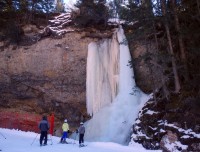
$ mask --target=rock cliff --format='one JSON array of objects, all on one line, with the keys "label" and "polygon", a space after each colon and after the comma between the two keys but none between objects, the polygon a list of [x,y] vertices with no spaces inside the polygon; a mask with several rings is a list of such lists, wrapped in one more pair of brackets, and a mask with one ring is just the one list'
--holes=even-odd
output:
[{"label": "rock cliff", "polygon": [[[86,94],[86,70],[87,48],[92,39],[87,38],[81,39],[84,33],[79,31],[66,34],[59,39],[49,37],[35,43],[35,44],[27,46],[16,46],[10,45],[0,52],[0,90],[1,110],[6,109],[18,111],[22,110],[31,113],[35,113],[43,115],[47,115],[54,112],[56,117],[56,122],[60,122],[66,117],[71,126],[75,127],[79,122],[87,117],[86,110]],[[4,45],[2,41],[1,43],[2,47]]]}]

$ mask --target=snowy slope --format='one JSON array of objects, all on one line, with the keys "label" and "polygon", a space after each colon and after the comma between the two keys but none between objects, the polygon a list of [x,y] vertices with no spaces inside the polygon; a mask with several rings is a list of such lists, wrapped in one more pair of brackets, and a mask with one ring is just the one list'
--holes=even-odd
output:
[{"label": "snowy slope", "polygon": [[[149,151],[151,150],[145,150],[142,146],[137,144],[132,147],[124,146],[115,143],[105,142],[86,142],[87,146],[85,147],[79,148],[78,145],[78,141],[75,141],[75,145],[73,139],[68,139],[68,142],[70,142],[73,144],[59,144],[60,137],[52,137],[52,142],[53,144],[51,146],[51,140],[48,140],[48,144],[49,145],[40,147],[39,144],[39,137],[40,136],[35,133],[31,132],[26,132],[14,130],[4,129],[0,128],[0,149],[4,152],[42,152],[62,152],[66,151],[71,152],[99,152],[144,152]],[[36,136],[37,136],[35,142],[33,142]],[[3,137],[4,135],[6,138],[5,140]],[[162,152],[160,151],[155,151],[156,152]],[[48,138],[51,139],[51,137]],[[153,151],[151,151],[151,152],[155,152]]]}]

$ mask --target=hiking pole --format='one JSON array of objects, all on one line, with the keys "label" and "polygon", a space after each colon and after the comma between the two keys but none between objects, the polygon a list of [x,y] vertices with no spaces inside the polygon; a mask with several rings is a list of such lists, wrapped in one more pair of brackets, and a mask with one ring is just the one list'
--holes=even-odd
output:
[{"label": "hiking pole", "polygon": [[75,134],[74,139],[73,145],[74,143],[75,145],[76,136]]},{"label": "hiking pole", "polygon": [[51,142],[51,145],[53,145],[52,137],[53,136],[49,134]]},{"label": "hiking pole", "polygon": [[38,135],[38,133],[31,144],[32,145],[35,141]]},{"label": "hiking pole", "polygon": [[53,145],[52,135],[51,138],[51,145]]},{"label": "hiking pole", "polygon": [[4,137],[5,140],[6,138],[0,131],[1,136]]},{"label": "hiking pole", "polygon": [[74,143],[73,143],[74,145],[78,134],[77,130],[76,132],[75,139],[74,138]]}]

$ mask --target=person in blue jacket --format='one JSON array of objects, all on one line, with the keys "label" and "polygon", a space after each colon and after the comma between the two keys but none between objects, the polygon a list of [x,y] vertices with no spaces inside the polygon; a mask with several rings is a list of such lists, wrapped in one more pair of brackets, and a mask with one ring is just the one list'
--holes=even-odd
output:
[{"label": "person in blue jacket", "polygon": [[40,139],[40,146],[42,146],[43,139],[44,139],[44,144],[43,145],[47,145],[47,137],[48,131],[50,127],[48,121],[47,122],[47,117],[45,116],[44,115],[38,126],[41,132]]}]

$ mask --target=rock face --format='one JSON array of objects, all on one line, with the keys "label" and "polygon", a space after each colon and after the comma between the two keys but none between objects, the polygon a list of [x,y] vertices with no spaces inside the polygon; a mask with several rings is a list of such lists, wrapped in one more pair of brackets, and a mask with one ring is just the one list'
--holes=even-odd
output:
[{"label": "rock face", "polygon": [[[153,44],[148,46],[141,41],[142,42],[138,42],[135,44],[130,43],[130,49],[133,61],[134,70],[135,74],[135,80],[138,87],[142,90],[147,93],[150,93],[157,88],[160,88],[162,85],[161,81],[162,82],[161,78],[163,74],[160,67],[159,66],[156,62],[152,62],[157,60],[156,58],[155,45]],[[149,59],[152,58],[151,63]],[[150,54],[152,55],[149,55]]]},{"label": "rock face", "polygon": [[[199,146],[200,141],[199,130],[199,125],[200,118],[199,120],[199,115],[195,109],[191,107],[190,111],[186,111],[189,106],[188,104],[183,102],[179,100],[178,105],[176,100],[168,101],[168,102],[164,99],[157,102],[151,99],[145,105],[141,110],[137,119],[133,127],[132,141],[140,143],[147,149],[163,149],[164,152],[168,152],[179,151],[184,152],[189,151],[193,151],[195,152],[200,151]],[[178,97],[175,94],[173,98]],[[187,114],[190,113],[190,115]]]},{"label": "rock face", "polygon": [[[13,46],[11,45],[4,49],[0,54],[0,105],[1,109],[15,109],[15,111],[23,110],[29,113],[35,113],[43,115],[46,114],[55,113],[56,122],[62,121],[66,117],[70,125],[74,127],[82,120],[87,119],[86,108],[86,70],[87,48],[92,39],[87,38],[81,39],[83,33],[79,32],[71,32],[73,33],[68,33],[60,39],[46,38],[30,46]],[[0,45],[4,45],[0,41]]]}]

